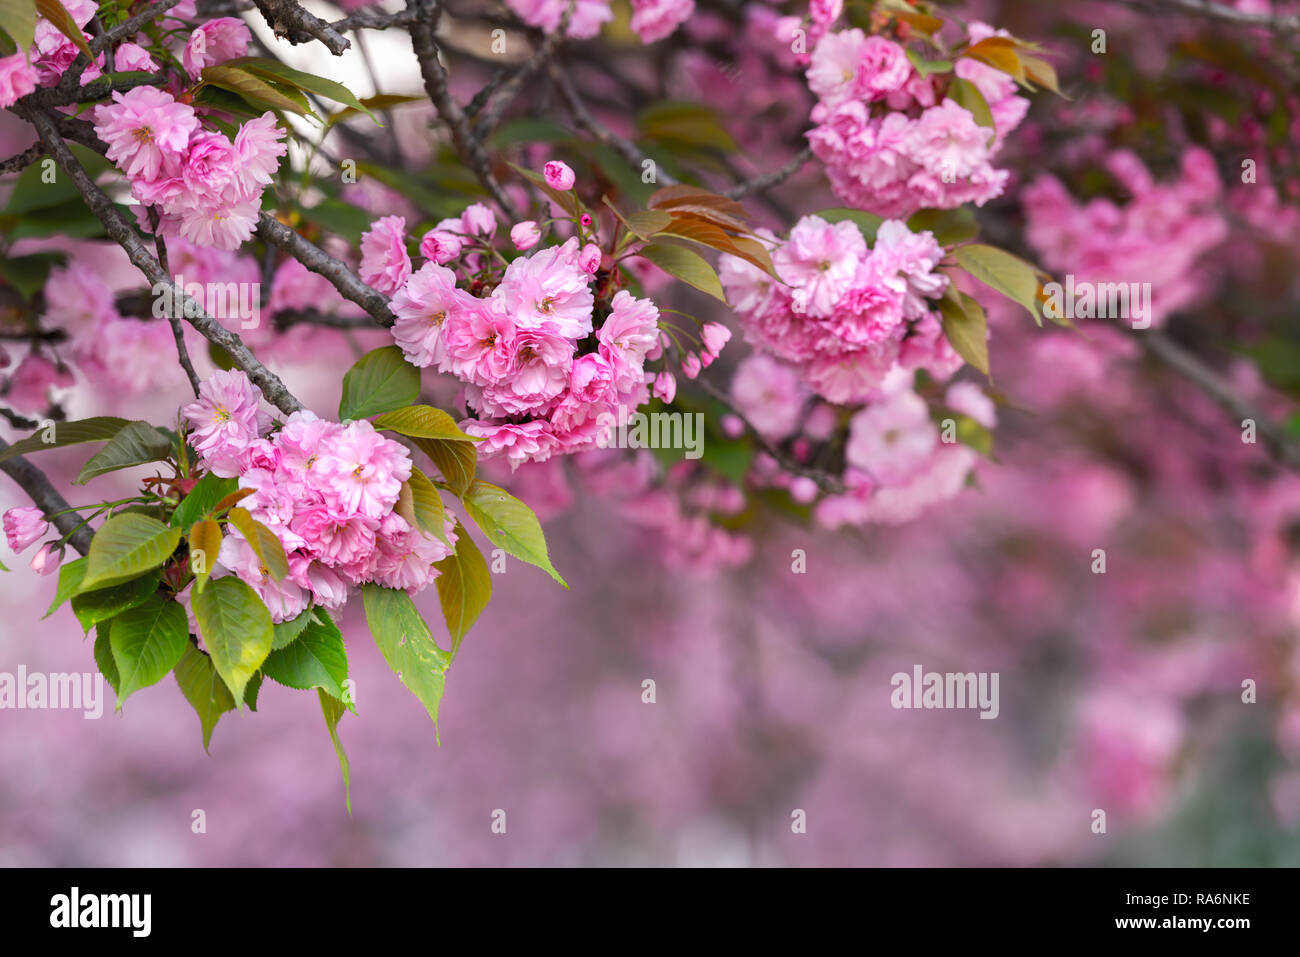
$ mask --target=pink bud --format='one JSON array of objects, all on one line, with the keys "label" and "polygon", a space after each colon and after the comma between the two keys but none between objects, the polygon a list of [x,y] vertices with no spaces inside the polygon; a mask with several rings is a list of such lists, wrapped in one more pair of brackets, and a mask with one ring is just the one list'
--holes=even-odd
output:
[{"label": "pink bud", "polygon": [[576,177],[572,169],[563,161],[553,160],[546,163],[544,167],[544,174],[547,185],[561,192],[570,190],[574,185]]},{"label": "pink bud", "polygon": [[2,521],[4,534],[11,549],[17,554],[24,550],[45,534],[48,524],[41,509],[30,506],[9,508],[4,514]]},{"label": "pink bud", "polygon": [[49,575],[59,567],[63,556],[62,550],[55,552],[47,542],[38,551],[32,559],[31,568],[41,575]]},{"label": "pink bud", "polygon": [[699,357],[694,354],[688,354],[682,361],[681,365],[683,373],[688,379],[695,379],[701,370],[701,363]]},{"label": "pink bud", "polygon": [[444,264],[458,257],[461,253],[463,242],[460,236],[447,231],[435,228],[424,235],[420,244],[420,251],[426,258],[440,265]]},{"label": "pink bud", "polygon": [[709,322],[702,327],[701,336],[705,350],[716,358],[730,339],[732,334],[729,328],[717,322]]},{"label": "pink bud", "polygon": [[510,232],[511,241],[517,250],[522,252],[530,249],[538,243],[541,237],[541,231],[536,221],[523,221],[514,225]]},{"label": "pink bud", "polygon": [[653,395],[666,403],[671,403],[674,399],[677,387],[675,378],[671,372],[661,370],[654,379]]},{"label": "pink bud", "polygon": [[721,420],[721,428],[725,437],[729,439],[736,439],[745,433],[745,426],[743,420],[738,416],[734,414],[725,414]]},{"label": "pink bud", "polygon": [[482,203],[474,203],[467,207],[461,215],[462,231],[467,234],[491,238],[496,231],[497,221],[491,209]]},{"label": "pink bud", "polygon": [[594,275],[598,270],[601,262],[602,254],[600,248],[594,244],[589,243],[583,247],[579,254],[578,260],[580,268],[589,275]]}]

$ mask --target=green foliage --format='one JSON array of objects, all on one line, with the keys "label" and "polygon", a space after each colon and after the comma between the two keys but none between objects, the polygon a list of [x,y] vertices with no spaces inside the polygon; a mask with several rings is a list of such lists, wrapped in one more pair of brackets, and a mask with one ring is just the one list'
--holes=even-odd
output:
[{"label": "green foliage", "polygon": [[373,637],[389,665],[401,681],[421,702],[436,725],[445,682],[445,675],[452,657],[437,644],[406,591],[386,588],[373,584],[365,584],[362,589],[366,618]]},{"label": "green foliage", "polygon": [[534,512],[525,504],[497,486],[476,479],[462,498],[466,511],[493,544],[519,559],[543,569],[567,589],[567,584],[554,568],[549,559],[544,534]]},{"label": "green foliage", "polygon": [[456,532],[457,539],[455,552],[435,565],[440,574],[435,581],[445,621],[452,640],[452,657],[457,653],[461,642],[489,602],[492,590],[491,575],[482,554],[463,526],[457,523]]},{"label": "green foliage", "polygon": [[116,686],[118,709],[134,691],[156,683],[175,667],[189,646],[188,620],[184,608],[174,600],[155,593],[138,605],[125,611],[112,620],[110,635],[111,649],[119,680]]},{"label": "green foliage", "polygon": [[420,387],[419,371],[406,361],[399,347],[389,346],[373,350],[358,360],[344,376],[338,416],[342,420],[365,418],[411,405],[418,396]]},{"label": "green foliage", "polygon": [[177,683],[186,699],[195,710],[200,720],[205,751],[209,749],[212,732],[222,714],[235,709],[236,705],[235,699],[215,668],[210,657],[191,645],[187,645],[185,652],[173,671]]},{"label": "green foliage", "polygon": [[102,416],[67,422],[57,422],[38,430],[31,436],[13,443],[0,454],[0,463],[13,457],[70,445],[111,439],[119,431],[128,424],[128,420],[110,416]]},{"label": "green foliage", "polygon": [[169,521],[172,526],[187,530],[195,522],[212,513],[216,505],[225,497],[238,489],[237,479],[219,477],[209,472],[200,479],[175,509]]},{"label": "green foliage", "polygon": [[281,684],[298,689],[320,688],[335,698],[342,699],[344,695],[343,682],[348,678],[348,664],[343,635],[322,609],[315,609],[312,617],[296,639],[283,648],[271,651],[262,667],[265,675]]},{"label": "green foliage", "polygon": [[711,264],[697,253],[683,247],[660,242],[652,242],[640,249],[638,254],[672,276],[726,304],[726,297],[716,272]]},{"label": "green foliage", "polygon": [[270,613],[256,593],[246,584],[233,575],[210,581],[205,589],[192,598],[191,606],[213,665],[235,699],[242,699],[247,683],[262,666],[272,648],[272,625]]},{"label": "green foliage", "polygon": [[90,591],[81,591],[71,596],[71,607],[86,633],[90,628],[102,621],[107,621],[145,601],[158,590],[159,576],[156,571],[150,571],[138,577],[118,584]]},{"label": "green foliage", "polygon": [[83,485],[92,478],[117,470],[166,459],[172,451],[172,439],[147,422],[135,421],[128,423],[117,432],[100,451],[87,461],[74,481],[78,485]]},{"label": "green foliage", "polygon": [[81,586],[82,592],[126,581],[162,564],[172,555],[180,541],[181,531],[150,517],[134,513],[120,513],[109,518],[93,536],[89,550],[87,570]]}]

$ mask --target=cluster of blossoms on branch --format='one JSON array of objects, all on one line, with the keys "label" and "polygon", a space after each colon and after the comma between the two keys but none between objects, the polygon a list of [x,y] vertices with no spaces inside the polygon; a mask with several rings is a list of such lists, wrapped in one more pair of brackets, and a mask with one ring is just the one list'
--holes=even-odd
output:
[{"label": "cluster of blossoms on branch", "polygon": [[232,527],[222,541],[216,568],[238,575],[265,602],[275,623],[293,619],[313,603],[334,612],[345,604],[349,589],[371,582],[417,594],[439,575],[433,564],[453,553],[455,521],[446,518],[446,542],[425,535],[394,511],[403,485],[412,474],[411,456],[405,446],[380,434],[369,421],[332,422],[305,410],[293,413],[273,432],[271,417],[259,406],[260,394],[241,371],[217,371],[201,385],[199,399],[181,409],[192,430],[189,437],[204,466],[217,476],[238,479],[239,487],[249,492],[240,504],[277,537],[287,558],[288,574],[277,581],[261,557],[261,546],[249,542],[239,530]]},{"label": "cluster of blossoms on branch", "polygon": [[[811,117],[816,126],[807,134],[813,152],[823,162],[835,193],[847,204],[888,217],[905,217],[923,208],[948,209],[972,202],[979,206],[1003,193],[1009,174],[991,163],[1005,136],[1018,126],[1028,110],[1028,100],[1017,94],[1015,81],[1005,73],[967,56],[956,59],[951,75],[919,72],[901,45],[884,37],[852,29],[823,35],[813,51],[807,73],[808,85],[818,100]],[[970,109],[955,99],[954,84],[965,84],[966,96],[982,98],[994,126],[981,125]],[[1008,34],[976,22],[970,26],[970,44]]]},{"label": "cluster of blossoms on branch", "polygon": [[[669,332],[655,303],[618,287],[619,269],[596,242],[594,219],[586,213],[574,218],[577,232],[558,244],[539,248],[541,229],[535,221],[518,222],[509,232],[517,256],[508,262],[493,245],[498,223],[489,208],[474,203],[458,218],[441,221],[420,240],[420,253],[428,260],[413,272],[401,216],[382,217],[362,239],[361,277],[392,297],[393,337],[411,364],[454,376],[464,384],[463,403],[475,415],[460,424],[466,433],[483,439],[478,451],[485,460],[501,455],[513,465],[599,447],[621,418],[656,395],[670,402],[676,390],[675,376],[665,369],[651,376],[645,362],[663,357]],[[704,324],[698,349],[681,348],[683,372],[689,377],[714,360],[731,335],[721,323]],[[574,189],[574,173],[565,163],[556,161],[546,164],[545,183],[559,194]]]},{"label": "cluster of blossoms on branch", "polygon": [[[575,39],[590,39],[599,33],[603,25],[615,17],[609,0],[506,0],[510,9],[526,23],[552,33],[559,30],[567,9],[571,8],[566,35]],[[631,0],[632,11],[629,26],[647,44],[666,38],[695,13],[695,0]]]},{"label": "cluster of blossoms on branch", "polygon": [[781,283],[734,255],[721,258],[720,276],[747,337],[759,348],[795,366],[813,390],[832,403],[865,402],[875,397],[887,374],[897,365],[909,370],[924,368],[937,378],[947,379],[963,364],[944,337],[933,304],[946,290],[949,278],[936,270],[944,250],[929,232],[914,233],[902,222],[888,219],[878,229],[874,248],[869,249],[860,227],[850,219],[833,224],[814,214],[801,218],[784,242],[776,241],[772,259]]}]

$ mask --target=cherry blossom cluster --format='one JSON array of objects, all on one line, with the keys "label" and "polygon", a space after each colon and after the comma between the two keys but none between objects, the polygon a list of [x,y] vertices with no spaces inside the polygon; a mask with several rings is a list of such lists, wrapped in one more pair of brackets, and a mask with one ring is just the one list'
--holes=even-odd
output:
[{"label": "cherry blossom cluster", "polygon": [[[1017,95],[1015,82],[1009,76],[981,62],[961,56],[952,68],[957,78],[971,82],[986,99],[996,131],[979,125],[971,111],[939,92],[951,79],[941,72],[922,76],[899,44],[856,28],[826,34],[816,44],[806,73],[810,89],[819,99],[810,116],[816,125],[807,135],[814,154],[824,163],[834,191],[847,204],[889,217],[904,218],[922,208],[948,209],[972,202],[979,206],[1003,193],[1009,173],[991,166],[1003,138],[1024,119],[1029,101]],[[1006,33],[976,22],[970,25],[970,42]]]},{"label": "cherry blossom cluster", "polygon": [[[407,448],[377,432],[369,421],[331,422],[306,411],[295,412],[274,432],[270,416],[259,405],[260,394],[241,371],[216,371],[201,385],[199,398],[181,409],[192,430],[188,436],[205,467],[218,476],[238,479],[240,488],[252,490],[239,504],[277,536],[287,556],[289,573],[282,581],[275,581],[253,547],[234,527],[227,530],[216,564],[237,575],[258,593],[277,622],[294,618],[312,602],[332,611],[344,606],[349,588],[370,582],[416,594],[439,575],[433,564],[450,555],[453,548],[415,528],[394,511],[403,483],[411,476],[412,464]],[[445,529],[448,541],[454,543],[454,522],[448,518]]]},{"label": "cherry blossom cluster", "polygon": [[1075,200],[1059,179],[1045,174],[1025,187],[1020,198],[1027,219],[1026,236],[1048,270],[1072,274],[1076,281],[1100,283],[1141,281],[1150,284],[1153,293],[1151,323],[1158,327],[1170,313],[1192,304],[1203,294],[1206,277],[1194,264],[1228,238],[1229,225],[1219,208],[1224,189],[1211,154],[1197,147],[1183,153],[1179,178],[1169,183],[1157,183],[1146,165],[1130,150],[1116,150],[1104,157],[1103,166],[1132,198],[1122,206],[1102,196],[1083,203]]},{"label": "cherry blossom cluster", "polygon": [[[591,39],[599,33],[603,25],[615,17],[609,0],[507,0],[507,6],[526,23],[552,34],[560,28],[566,9],[573,7],[565,34],[575,39]],[[694,0],[631,0],[632,13],[629,25],[646,45],[669,36],[696,11]]]},{"label": "cherry blossom cluster", "polygon": [[832,224],[814,214],[800,218],[785,242],[768,235],[776,245],[771,257],[781,282],[744,260],[724,254],[719,267],[720,278],[748,339],[764,351],[794,366],[817,394],[836,404],[874,399],[891,368],[925,369],[940,380],[949,378],[963,363],[945,338],[932,302],[943,294],[950,280],[935,270],[944,252],[930,232],[913,233],[903,222],[888,219],[879,228],[874,247],[869,249],[859,226],[848,220]]},{"label": "cherry blossom cluster", "polygon": [[[452,375],[464,383],[463,400],[473,416],[460,424],[466,432],[485,440],[477,447],[481,458],[504,457],[513,465],[598,447],[624,414],[649,400],[652,393],[671,402],[676,386],[672,372],[647,373],[646,361],[661,358],[665,350],[658,306],[614,286],[614,268],[592,237],[592,218],[584,213],[577,225],[579,233],[556,245],[540,247],[541,227],[534,221],[519,222],[509,232],[517,256],[501,268],[502,256],[492,245],[498,223],[489,208],[474,203],[458,218],[441,221],[420,240],[419,251],[427,261],[414,272],[406,247],[405,220],[397,216],[381,217],[362,238],[361,278],[392,297],[393,338],[411,364]],[[730,336],[721,323],[704,324],[699,350],[680,349],[683,373],[691,378],[715,358]],[[560,161],[546,164],[547,184],[560,192],[573,189],[574,172]]]}]

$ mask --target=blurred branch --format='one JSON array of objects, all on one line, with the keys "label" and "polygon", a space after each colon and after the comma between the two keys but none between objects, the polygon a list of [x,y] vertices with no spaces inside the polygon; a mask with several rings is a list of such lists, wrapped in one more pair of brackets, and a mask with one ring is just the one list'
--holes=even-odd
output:
[{"label": "blurred branch", "polygon": [[[42,471],[21,456],[15,456],[0,463],[0,469],[12,478],[61,533],[69,537],[69,544],[83,555],[88,554],[92,535],[90,531],[70,508],[69,504],[54,487]],[[0,452],[7,450],[10,444],[0,438]]]},{"label": "blurred branch", "polygon": [[499,123],[503,112],[518,95],[525,83],[542,68],[564,41],[577,0],[569,0],[556,30],[544,36],[536,51],[506,79],[494,97],[490,92],[486,107],[474,126],[474,134],[482,139],[490,136]]},{"label": "blurred branch", "polygon": [[1133,333],[1148,355],[1156,359],[1189,380],[1238,421],[1248,419],[1255,423],[1256,432],[1275,459],[1289,468],[1300,471],[1300,443],[1287,433],[1286,429],[1266,416],[1262,410],[1238,394],[1227,381],[1190,351],[1162,332],[1145,330]]},{"label": "blurred branch", "polygon": [[739,199],[751,193],[760,192],[776,187],[799,171],[812,157],[811,147],[804,147],[786,165],[775,171],[760,175],[741,183],[724,193],[728,198]]},{"label": "blurred branch", "polygon": [[179,287],[147,249],[141,237],[88,175],[60,135],[53,120],[39,109],[28,109],[21,112],[35,128],[51,154],[71,180],[91,211],[103,224],[110,237],[124,250],[132,263],[154,284],[162,284],[171,288],[175,303],[179,301],[184,318],[211,342],[229,354],[232,360],[262,392],[268,401],[287,414],[304,408],[288,390],[280,379],[263,365],[236,334],[225,328]]},{"label": "blurred branch", "polygon": [[1217,21],[1236,25],[1260,28],[1281,33],[1291,33],[1300,32],[1300,14],[1281,14],[1248,12],[1211,0],[1108,0],[1113,3],[1145,12],[1170,11],[1205,17]]},{"label": "blurred branch", "polygon": [[463,161],[468,165],[510,221],[519,220],[519,214],[492,172],[489,158],[481,143],[470,128],[468,118],[450,94],[446,71],[439,58],[438,45],[435,35],[440,7],[434,0],[408,0],[408,9],[415,14],[409,25],[413,48],[420,66],[425,88],[439,114],[449,127],[454,144]]},{"label": "blurred branch", "polygon": [[706,379],[701,376],[692,381],[703,391],[721,404],[744,423],[746,427],[755,437],[760,447],[790,473],[808,478],[815,482],[821,490],[829,494],[842,494],[848,491],[842,480],[837,476],[823,470],[806,466],[798,462],[767,439],[735,405],[727,394]]},{"label": "blurred branch", "polygon": [[[552,63],[549,70],[552,80],[558,85],[576,124],[599,142],[622,156],[639,171],[647,160],[653,162],[652,158],[645,156],[635,144],[611,131],[597,120],[585,104],[569,76],[559,65]],[[680,182],[669,173],[658,168],[656,163],[656,181],[664,185],[676,185]]]}]

